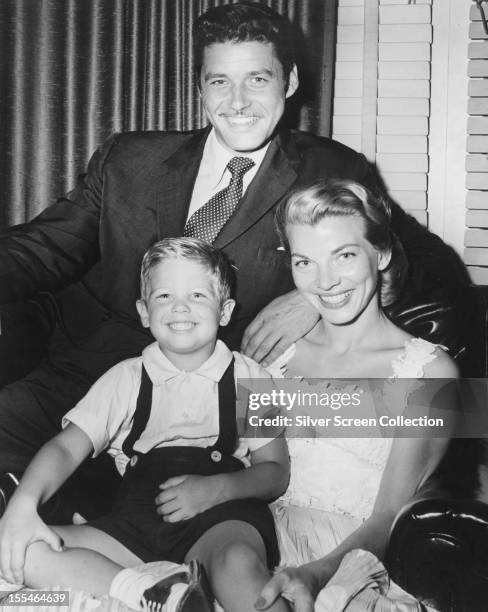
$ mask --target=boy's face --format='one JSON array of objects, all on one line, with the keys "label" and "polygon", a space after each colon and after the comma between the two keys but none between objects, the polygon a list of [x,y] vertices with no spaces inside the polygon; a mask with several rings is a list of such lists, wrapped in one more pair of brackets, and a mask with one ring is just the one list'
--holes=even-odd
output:
[{"label": "boy's face", "polygon": [[235,302],[230,299],[221,304],[216,292],[214,277],[204,266],[196,262],[183,259],[174,258],[161,261],[150,269],[146,300],[138,300],[137,306],[143,327],[149,327],[161,350],[176,367],[185,370],[196,369],[211,355],[214,349],[219,325],[224,326],[229,322]]}]

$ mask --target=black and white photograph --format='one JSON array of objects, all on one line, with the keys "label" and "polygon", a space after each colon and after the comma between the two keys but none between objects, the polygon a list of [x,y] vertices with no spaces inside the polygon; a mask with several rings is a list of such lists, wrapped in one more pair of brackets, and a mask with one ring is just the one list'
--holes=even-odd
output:
[{"label": "black and white photograph", "polygon": [[488,601],[488,0],[0,0],[0,610],[34,612],[487,612]]}]

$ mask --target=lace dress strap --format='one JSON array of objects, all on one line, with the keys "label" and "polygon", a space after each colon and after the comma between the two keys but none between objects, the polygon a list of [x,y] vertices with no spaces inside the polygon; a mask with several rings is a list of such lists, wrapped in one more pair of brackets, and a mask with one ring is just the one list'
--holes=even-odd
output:
[{"label": "lace dress strap", "polygon": [[296,352],[296,344],[294,343],[283,353],[271,364],[265,369],[270,373],[273,378],[283,378],[286,376],[288,363],[292,359]]},{"label": "lace dress strap", "polygon": [[421,338],[413,338],[405,342],[404,349],[398,357],[392,361],[393,378],[422,378],[424,375],[424,366],[436,359],[436,349],[439,348],[446,350],[443,346],[431,343]]}]

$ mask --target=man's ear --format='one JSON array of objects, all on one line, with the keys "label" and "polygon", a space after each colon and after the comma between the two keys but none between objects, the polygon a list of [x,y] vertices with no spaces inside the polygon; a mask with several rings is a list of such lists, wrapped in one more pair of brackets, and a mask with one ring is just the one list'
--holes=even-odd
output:
[{"label": "man's ear", "polygon": [[146,300],[140,299],[136,301],[136,307],[139,314],[142,325],[147,328],[149,327],[149,317],[145,301]]},{"label": "man's ear", "polygon": [[287,98],[291,97],[295,92],[298,88],[299,84],[298,72],[296,64],[294,64],[289,74],[288,81],[288,87],[285,96]]},{"label": "man's ear", "polygon": [[379,271],[383,271],[387,268],[390,263],[392,254],[391,250],[390,249],[386,251],[379,251],[378,254],[378,266],[377,266]]},{"label": "man's ear", "polygon": [[223,304],[221,308],[221,315],[219,325],[222,326],[226,326],[229,322],[236,303],[234,299],[227,299]]}]

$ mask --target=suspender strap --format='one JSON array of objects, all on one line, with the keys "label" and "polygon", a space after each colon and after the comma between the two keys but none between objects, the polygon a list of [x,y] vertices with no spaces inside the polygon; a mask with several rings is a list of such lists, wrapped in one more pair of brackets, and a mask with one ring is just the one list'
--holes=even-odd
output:
[{"label": "suspender strap", "polygon": [[[236,447],[237,438],[236,415],[236,395],[234,373],[234,357],[230,363],[218,384],[219,422],[219,435],[214,445],[208,448],[217,450],[226,455],[232,455]],[[152,393],[153,385],[143,364],[141,370],[141,382],[131,429],[127,437],[122,444],[122,450],[127,457],[131,457],[134,453],[133,446],[143,432],[149,419],[152,403]]]},{"label": "suspender strap", "polygon": [[225,455],[232,455],[236,447],[237,439],[236,414],[236,394],[234,372],[234,356],[219,382],[218,387],[219,413],[219,434],[218,438],[213,446],[208,448],[218,450]]},{"label": "suspender strap", "polygon": [[152,394],[153,386],[151,381],[143,364],[141,364],[141,383],[131,429],[127,437],[122,444],[122,450],[127,457],[131,457],[134,452],[133,445],[140,437],[146,426],[150,416],[152,401]]}]

